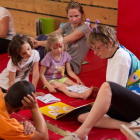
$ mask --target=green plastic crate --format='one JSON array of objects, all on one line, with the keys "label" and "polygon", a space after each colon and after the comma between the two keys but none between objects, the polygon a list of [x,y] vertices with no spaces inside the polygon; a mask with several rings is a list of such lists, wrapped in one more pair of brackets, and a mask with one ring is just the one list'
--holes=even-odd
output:
[{"label": "green plastic crate", "polygon": [[43,34],[49,34],[53,32],[54,30],[54,19],[52,18],[41,18],[39,19],[43,22],[42,23]]}]

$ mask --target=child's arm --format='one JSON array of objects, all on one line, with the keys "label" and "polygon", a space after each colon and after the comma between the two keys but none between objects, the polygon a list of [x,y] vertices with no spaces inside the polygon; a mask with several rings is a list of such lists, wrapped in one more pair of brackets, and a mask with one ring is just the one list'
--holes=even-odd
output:
[{"label": "child's arm", "polygon": [[66,68],[68,75],[76,80],[78,84],[84,84],[80,79],[71,69],[71,67],[69,62],[66,63]]},{"label": "child's arm", "polygon": [[54,86],[49,83],[46,79],[44,75],[45,72],[47,68],[47,66],[41,66],[40,73],[40,78],[44,85],[48,88],[49,92],[55,93],[58,92],[54,89],[56,88],[58,88]]},{"label": "child's arm", "polygon": [[15,77],[16,73],[11,71],[9,71],[9,87],[11,87],[15,82]]},{"label": "child's arm", "polygon": [[38,62],[34,62],[33,67],[32,81],[33,86],[34,84],[34,86],[36,90],[37,83],[39,79],[39,71]]},{"label": "child's arm", "polygon": [[[38,62],[34,62],[33,67],[32,81],[33,86],[34,84],[35,89],[36,89],[39,78],[39,69],[38,64],[39,66]],[[40,96],[46,95],[42,92],[36,92],[35,95],[37,96],[42,95]]]}]

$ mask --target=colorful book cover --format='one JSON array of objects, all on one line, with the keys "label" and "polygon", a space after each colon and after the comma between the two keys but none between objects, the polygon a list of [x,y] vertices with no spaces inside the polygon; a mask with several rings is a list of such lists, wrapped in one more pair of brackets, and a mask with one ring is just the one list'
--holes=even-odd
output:
[{"label": "colorful book cover", "polygon": [[[71,112],[76,109],[83,107],[83,106],[87,106],[88,104],[83,105],[75,108],[75,107],[69,105],[62,102],[56,102],[58,103],[51,104],[40,108],[40,109],[42,113],[43,114],[52,118],[56,120],[65,115]],[[90,104],[94,103],[92,102],[93,103],[88,103]]]}]

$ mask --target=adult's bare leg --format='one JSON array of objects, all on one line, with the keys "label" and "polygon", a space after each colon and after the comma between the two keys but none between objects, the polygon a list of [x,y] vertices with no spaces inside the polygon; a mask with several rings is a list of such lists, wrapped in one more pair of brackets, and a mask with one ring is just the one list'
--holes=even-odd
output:
[{"label": "adult's bare leg", "polygon": [[[130,125],[130,123],[117,120],[110,117],[106,114],[93,126],[99,128],[115,129],[120,129],[120,125],[124,124],[125,125],[129,127]],[[88,113],[85,113],[78,116],[78,121],[82,123],[84,123],[84,122],[88,116],[89,115],[89,111]]]},{"label": "adult's bare leg", "polygon": [[109,108],[111,103],[112,93],[110,87],[110,85],[106,82],[104,83],[103,83],[98,93],[97,97],[93,106],[88,116],[84,122],[76,131],[77,132],[75,132],[80,139],[83,140],[85,139],[86,135],[88,135],[88,134],[92,128],[107,112]]}]

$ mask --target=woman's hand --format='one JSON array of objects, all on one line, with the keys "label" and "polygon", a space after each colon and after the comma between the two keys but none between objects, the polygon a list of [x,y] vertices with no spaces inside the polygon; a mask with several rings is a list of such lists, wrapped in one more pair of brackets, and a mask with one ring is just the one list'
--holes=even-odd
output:
[{"label": "woman's hand", "polygon": [[39,42],[37,41],[35,41],[33,45],[34,49],[38,48],[39,46]]},{"label": "woman's hand", "polygon": [[34,50],[35,49],[39,47],[38,42],[37,40],[32,37],[30,37],[30,38],[32,42]]},{"label": "woman's hand", "polygon": [[26,120],[27,121],[23,121],[19,123],[23,124],[24,128],[24,131],[25,135],[29,135],[34,132],[35,132],[36,129],[35,128],[32,124],[32,123]]},{"label": "woman's hand", "polygon": [[49,91],[49,92],[54,93],[58,92],[56,90],[57,87],[52,85],[48,86],[50,87],[47,87]]},{"label": "woman's hand", "polygon": [[80,80],[79,76],[76,80],[78,85],[81,84],[79,85],[84,85],[84,83]]}]

